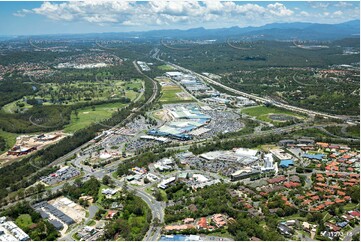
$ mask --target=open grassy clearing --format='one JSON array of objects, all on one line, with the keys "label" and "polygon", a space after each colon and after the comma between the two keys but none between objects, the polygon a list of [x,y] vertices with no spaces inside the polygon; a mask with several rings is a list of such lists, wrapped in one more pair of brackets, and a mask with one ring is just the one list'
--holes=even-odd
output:
[{"label": "open grassy clearing", "polygon": [[0,151],[3,151],[9,148],[13,147],[16,141],[16,137],[19,135],[16,134],[7,132],[0,130],[0,137],[1,137],[5,140],[6,144],[5,149],[1,150],[1,149],[0,147]]},{"label": "open grassy clearing", "polygon": [[171,66],[169,65],[168,65],[161,65],[157,67],[159,69],[165,71],[170,71],[175,69]]},{"label": "open grassy clearing", "polygon": [[278,122],[280,121],[272,120],[270,117],[269,119],[269,115],[274,114],[276,114],[290,116],[298,118],[302,118],[305,117],[301,115],[290,111],[286,110],[279,109],[275,107],[258,106],[256,107],[251,107],[243,109],[242,108],[242,113],[244,113],[248,115],[253,116],[260,120],[267,122]]},{"label": "open grassy clearing", "polygon": [[[162,89],[162,95],[160,99],[160,102],[163,103],[171,103],[184,102],[188,102],[192,100],[193,99],[178,86],[163,86]],[[178,94],[180,93],[184,93],[180,95],[184,95],[185,94],[187,96],[182,97]]]},{"label": "open grassy clearing", "polygon": [[95,122],[99,122],[100,121],[111,117],[114,112],[121,108],[125,106],[127,104],[119,103],[111,103],[107,104],[95,105],[95,109],[91,108],[93,107],[88,107],[77,110],[78,112],[78,116],[77,118],[74,112],[71,115],[71,122],[70,124],[65,126],[64,131],[65,132],[69,132],[71,133],[86,127],[90,125]]},{"label": "open grassy clearing", "polygon": [[22,109],[25,110],[30,108],[33,107],[33,106],[25,102],[22,101],[24,100],[18,100],[7,104],[3,106],[2,110],[7,113],[13,113],[17,111],[18,109]]}]

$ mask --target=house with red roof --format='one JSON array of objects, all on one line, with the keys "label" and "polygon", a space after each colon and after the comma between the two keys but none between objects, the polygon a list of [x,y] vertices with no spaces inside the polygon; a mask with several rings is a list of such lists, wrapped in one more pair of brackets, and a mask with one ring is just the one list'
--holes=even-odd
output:
[{"label": "house with red roof", "polygon": [[360,217],[360,212],[358,211],[349,211],[349,213],[348,211],[349,215],[353,216],[355,218],[359,219]]}]

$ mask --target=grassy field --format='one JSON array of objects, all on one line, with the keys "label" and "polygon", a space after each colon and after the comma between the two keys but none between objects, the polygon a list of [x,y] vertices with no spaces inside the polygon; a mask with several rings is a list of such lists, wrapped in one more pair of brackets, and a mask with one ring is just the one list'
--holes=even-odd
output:
[{"label": "grassy field", "polygon": [[[18,100],[7,104],[2,107],[2,110],[7,113],[13,113],[17,110],[22,108],[23,109],[29,109],[34,106],[31,106],[33,105],[27,104],[27,103],[20,100]],[[20,107],[16,104],[18,103],[24,105],[23,107]]]},{"label": "grassy field", "polygon": [[[90,101],[103,101],[111,99],[119,99],[125,96],[133,100],[139,95],[138,90],[143,89],[142,80],[138,79],[134,79],[127,82],[120,80],[109,80],[87,81],[83,81],[67,83],[48,83],[42,86],[36,94],[37,95],[27,96],[27,100],[35,99],[42,100],[46,100],[42,105],[54,105],[52,104],[72,105],[78,103],[82,103]],[[28,104],[21,98],[4,106],[2,110],[8,113],[13,113],[17,110],[21,111],[32,107],[32,105]],[[17,103],[21,103],[22,107],[17,106]],[[58,102],[57,100],[63,100]],[[51,101],[53,98],[54,102]]]},{"label": "grassy field", "polygon": [[243,109],[242,112],[248,115],[253,116],[260,120],[267,122],[279,122],[274,120],[273,120],[268,117],[271,114],[280,114],[297,117],[298,118],[302,118],[302,116],[293,112],[276,108],[274,107],[258,106],[256,107],[251,107]]},{"label": "grassy field", "polygon": [[315,137],[330,137],[330,136],[324,133],[318,129],[314,128],[308,128],[310,129],[305,129],[296,131],[291,134],[298,136]]},{"label": "grassy field", "polygon": [[351,203],[349,203],[345,205],[344,204],[343,208],[346,212],[347,211],[355,209],[359,207],[359,204]]},{"label": "grassy field", "polygon": [[73,111],[71,118],[71,122],[70,124],[65,126],[64,131],[64,132],[68,132],[71,133],[86,127],[94,123],[111,117],[113,112],[117,111],[118,108],[122,108],[127,104],[117,103],[111,103],[109,104],[95,105],[95,110],[93,111],[92,107],[88,107],[81,109],[78,110],[78,116],[77,118]]},{"label": "grassy field", "polygon": [[162,89],[162,95],[160,99],[160,102],[163,103],[172,103],[183,102],[187,102],[192,101],[192,99],[191,97],[183,98],[180,97],[176,94],[184,91],[178,86],[163,86]]},{"label": "grassy field", "polygon": [[8,148],[9,148],[13,147],[16,141],[16,137],[19,135],[16,134],[7,132],[0,130],[0,137],[3,137],[4,138],[6,142],[6,146],[7,146],[5,150]]},{"label": "grassy field", "polygon": [[175,69],[171,66],[169,65],[168,65],[161,65],[157,67],[159,69],[165,71],[170,71]]},{"label": "grassy field", "polygon": [[358,138],[360,137],[360,125],[355,125],[357,126],[351,126],[347,127],[346,131],[347,133],[348,134],[353,137]]},{"label": "grassy field", "polygon": [[28,214],[24,214],[20,215],[16,220],[15,223],[21,228],[25,228],[29,226],[33,223],[32,220],[31,216]]}]

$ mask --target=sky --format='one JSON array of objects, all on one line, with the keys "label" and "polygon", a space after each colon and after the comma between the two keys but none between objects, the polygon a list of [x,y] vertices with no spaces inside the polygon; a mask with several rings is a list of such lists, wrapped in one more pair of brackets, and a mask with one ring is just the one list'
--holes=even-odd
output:
[{"label": "sky", "polygon": [[283,22],[339,23],[360,18],[360,1],[250,1],[226,1],[212,0],[198,1],[190,0],[186,1],[178,0],[134,1],[112,0],[58,1],[0,1],[0,35],[30,35],[49,34],[80,33],[122,32],[135,31],[143,31],[159,29],[185,29],[201,27],[209,28],[258,26],[270,23]]}]

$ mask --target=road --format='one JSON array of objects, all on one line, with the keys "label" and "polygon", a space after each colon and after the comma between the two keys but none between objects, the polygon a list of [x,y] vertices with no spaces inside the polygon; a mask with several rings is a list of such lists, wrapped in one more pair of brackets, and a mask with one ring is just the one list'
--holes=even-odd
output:
[{"label": "road", "polygon": [[352,236],[356,234],[360,234],[360,226],[356,226],[356,227],[351,230],[352,231],[346,232],[346,236],[344,237],[343,241],[350,241],[352,240]]},{"label": "road", "polygon": [[[165,203],[161,202],[155,200],[154,197],[147,193],[148,192],[143,191],[137,187],[132,187],[134,186],[127,185],[126,187],[128,191],[134,191],[136,196],[140,197],[149,207],[152,213],[152,222],[148,231],[145,236],[143,240],[150,241],[157,241],[160,236],[161,230],[161,226],[157,224],[159,223],[160,224],[164,222],[164,215]],[[120,187],[124,187],[124,180],[119,181],[119,180],[113,178],[114,184]],[[156,217],[158,223],[156,224],[154,223]]]},{"label": "road", "polygon": [[99,209],[96,205],[91,205],[89,208],[89,215],[87,219],[84,222],[83,221],[81,225],[77,226],[69,232],[64,236],[58,239],[58,240],[63,241],[72,241],[73,239],[73,235],[84,228],[90,220],[94,218],[96,213]]},{"label": "road", "polygon": [[325,113],[309,110],[290,105],[282,103],[269,99],[246,93],[227,86],[215,81],[208,77],[200,74],[193,71],[180,66],[161,59],[156,55],[153,55],[156,59],[169,65],[179,70],[196,76],[209,83],[220,87],[226,90],[234,93],[262,103],[271,103],[275,106],[289,110],[310,115],[317,115],[328,118],[343,120],[347,119],[347,117],[327,114]]},{"label": "road", "polygon": [[[141,110],[146,107],[156,99],[158,92],[158,86],[156,81],[155,81],[151,78],[143,73],[139,68],[136,63],[136,60],[133,61],[134,66],[139,73],[152,82],[153,86],[152,90],[152,94],[146,102],[141,106],[132,111],[127,117],[118,124],[113,127],[111,127],[105,126],[108,128],[115,128],[123,125],[129,121],[137,115],[137,112]],[[78,147],[61,157],[60,157],[44,167],[40,168],[39,170],[54,166],[64,162],[68,159],[75,155],[83,149],[84,149],[92,145],[94,145],[94,142],[95,141],[91,140]]]}]

